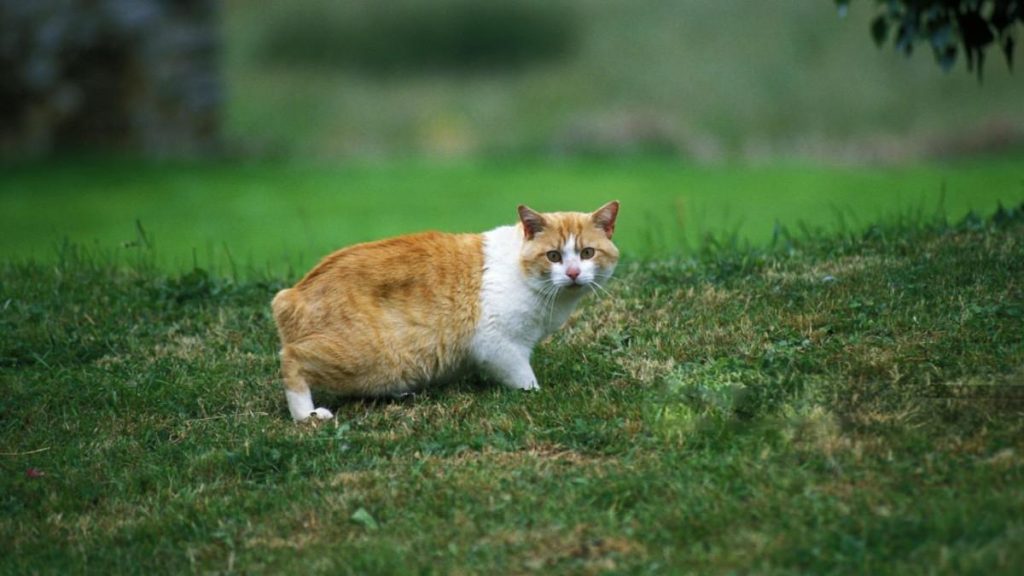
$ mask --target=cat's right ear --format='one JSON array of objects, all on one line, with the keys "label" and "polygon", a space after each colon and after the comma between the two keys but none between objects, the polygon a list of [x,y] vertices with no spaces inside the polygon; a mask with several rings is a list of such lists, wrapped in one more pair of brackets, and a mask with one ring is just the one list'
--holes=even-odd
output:
[{"label": "cat's right ear", "polygon": [[523,226],[525,238],[531,241],[535,235],[541,232],[547,224],[542,215],[524,205],[518,205],[518,211],[520,219]]},{"label": "cat's right ear", "polygon": [[605,232],[608,239],[612,238],[615,228],[615,224],[619,207],[619,201],[613,201],[606,204],[593,213],[591,217],[594,223]]}]

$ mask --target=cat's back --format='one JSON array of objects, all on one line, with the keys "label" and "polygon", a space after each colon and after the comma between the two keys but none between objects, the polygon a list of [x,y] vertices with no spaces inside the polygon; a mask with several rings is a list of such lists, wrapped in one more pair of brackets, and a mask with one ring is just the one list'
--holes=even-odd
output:
[{"label": "cat's back", "polygon": [[483,267],[483,240],[481,235],[425,232],[350,246],[329,254],[292,288],[279,292],[273,303],[275,318],[283,336],[289,341],[314,333],[359,324],[398,339],[435,330],[441,331],[442,336],[471,331],[479,316],[479,296]]},{"label": "cat's back", "polygon": [[350,246],[336,251],[323,258],[295,287],[301,290],[308,289],[322,281],[324,276],[353,273],[371,274],[372,278],[382,280],[410,275],[426,277],[439,270],[447,274],[469,274],[478,275],[483,259],[481,235],[475,234],[453,234],[432,231],[406,235]]},{"label": "cat's back", "polygon": [[[306,296],[321,296],[336,292],[359,293],[388,300],[406,300],[417,296],[429,299],[460,293],[474,288],[478,293],[483,264],[482,237],[476,234],[452,234],[436,232],[424,232],[355,245],[341,249],[327,256],[293,288]],[[443,288],[453,289],[446,293]]]}]

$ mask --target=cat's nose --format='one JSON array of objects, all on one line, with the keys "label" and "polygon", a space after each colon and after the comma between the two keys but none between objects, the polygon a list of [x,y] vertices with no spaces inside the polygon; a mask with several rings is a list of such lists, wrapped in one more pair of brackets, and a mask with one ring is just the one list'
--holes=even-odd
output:
[{"label": "cat's nose", "polygon": [[580,267],[572,266],[566,269],[566,274],[571,280],[575,281],[580,274]]}]

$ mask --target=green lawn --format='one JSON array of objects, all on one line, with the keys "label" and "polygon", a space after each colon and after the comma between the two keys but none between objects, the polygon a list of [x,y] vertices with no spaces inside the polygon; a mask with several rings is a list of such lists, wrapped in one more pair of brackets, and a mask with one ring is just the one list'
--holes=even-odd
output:
[{"label": "green lawn", "polygon": [[971,210],[989,214],[999,202],[1012,206],[1024,199],[1024,159],[1020,155],[898,168],[827,168],[790,165],[763,167],[696,167],[668,160],[626,160],[614,162],[546,162],[534,160],[439,163],[403,161],[335,167],[281,164],[180,164],[158,165],[94,162],[7,167],[0,179],[0,255],[53,261],[64,238],[85,248],[132,258],[140,243],[136,223],[140,222],[162,266],[168,270],[188,270],[194,264],[223,273],[253,269],[278,273],[303,271],[327,251],[349,244],[417,230],[480,231],[514,221],[516,204],[527,203],[541,210],[590,210],[613,198],[623,201],[618,243],[627,257],[637,259],[668,256],[696,248],[705,234],[762,246],[771,241],[776,221],[796,232],[800,227],[859,230],[869,223],[898,217],[928,219],[941,210],[954,220]]},{"label": "green lawn", "polygon": [[[1019,211],[989,221],[873,227],[865,234],[784,239],[773,252],[724,248],[696,259],[626,263],[604,299],[588,301],[568,327],[536,351],[534,362],[543,390],[518,394],[472,378],[396,402],[327,401],[338,419],[318,426],[292,424],[281,393],[268,302],[282,279],[236,281],[118,265],[70,250],[46,265],[0,264],[0,573],[361,573],[724,573],[1017,574],[1024,562],[1024,218]],[[474,169],[408,170],[404,172],[251,170],[238,187],[238,170],[209,169],[191,174],[154,170],[134,184],[153,184],[152,207],[169,188],[201,198],[205,175],[227,189],[285,184],[332,199],[317,183],[405,182],[408,175],[441,174],[451,183]],[[563,169],[534,174],[508,167],[511,180],[553,183],[566,179]],[[723,189],[776,171],[710,175]],[[495,219],[504,197],[483,209],[461,209],[463,219]],[[18,176],[23,181],[76,181],[75,171]],[[640,243],[640,214],[621,223],[624,240]],[[709,177],[651,167],[667,183]],[[419,217],[441,223],[460,218],[437,209]],[[611,188],[632,177],[632,170],[615,168]],[[361,235],[376,231],[369,215],[360,213]],[[595,184],[594,169],[569,168]],[[806,179],[828,181],[830,172],[810,172]],[[249,206],[240,192],[234,214]],[[167,213],[188,204],[166,202]],[[195,219],[214,225],[216,213]],[[182,225],[198,226],[179,211]]]}]

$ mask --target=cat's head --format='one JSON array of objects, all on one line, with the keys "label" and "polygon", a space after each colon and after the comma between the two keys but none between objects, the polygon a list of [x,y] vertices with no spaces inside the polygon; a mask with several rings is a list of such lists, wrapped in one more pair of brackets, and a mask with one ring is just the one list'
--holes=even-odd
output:
[{"label": "cat's head", "polygon": [[555,288],[562,290],[595,289],[612,275],[619,257],[619,251],[611,240],[620,203],[613,200],[592,213],[568,212],[539,213],[523,205],[518,208],[524,240],[521,253],[521,265],[528,281],[542,289]]}]

